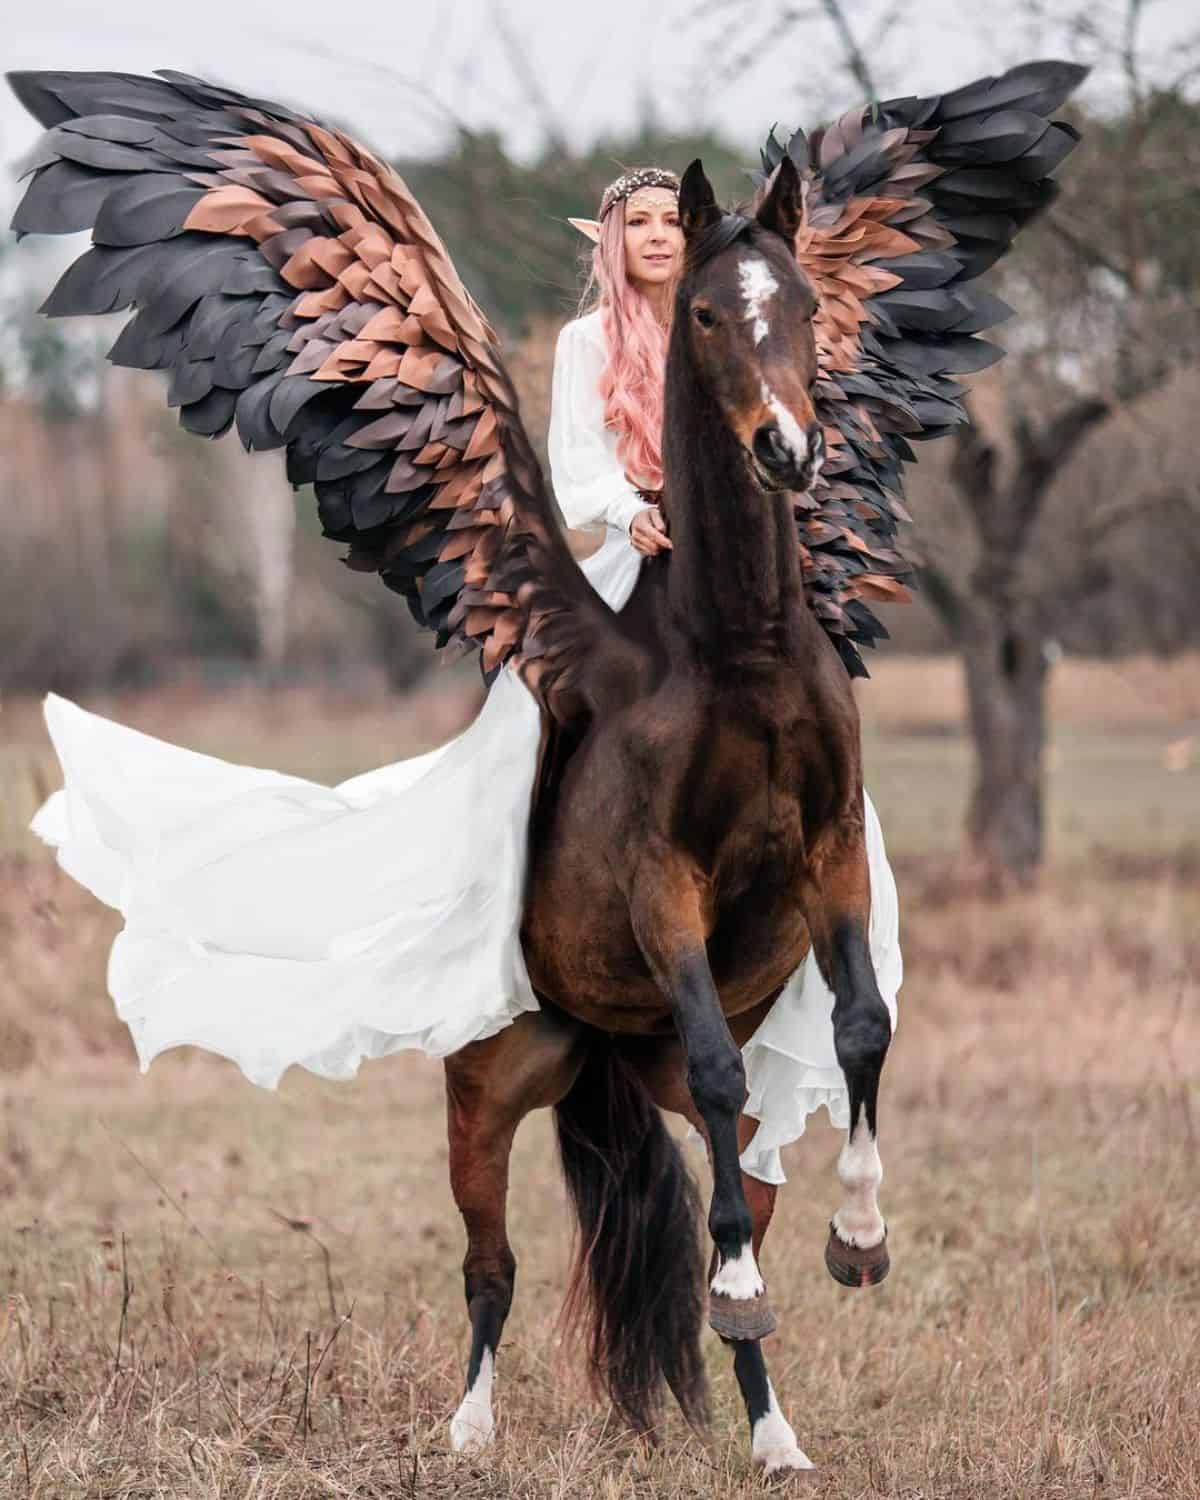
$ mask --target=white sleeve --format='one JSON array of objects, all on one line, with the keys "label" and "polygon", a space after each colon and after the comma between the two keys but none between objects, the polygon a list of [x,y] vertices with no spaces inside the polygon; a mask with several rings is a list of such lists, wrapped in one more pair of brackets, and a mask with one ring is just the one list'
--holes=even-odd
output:
[{"label": "white sleeve", "polygon": [[636,514],[649,507],[627,478],[616,452],[616,435],[606,428],[599,383],[605,360],[603,347],[575,322],[564,325],[557,342],[553,374],[548,450],[554,492],[568,526],[581,529],[610,525],[626,533]]}]

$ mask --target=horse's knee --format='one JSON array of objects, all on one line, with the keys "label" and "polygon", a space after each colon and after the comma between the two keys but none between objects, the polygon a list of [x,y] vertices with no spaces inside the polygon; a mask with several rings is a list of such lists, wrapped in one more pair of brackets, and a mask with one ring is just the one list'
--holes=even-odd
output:
[{"label": "horse's knee", "polygon": [[741,1053],[731,1042],[728,1047],[715,1048],[689,1060],[688,1084],[692,1099],[703,1116],[707,1117],[711,1114],[736,1117],[741,1111],[745,1098],[745,1072]]},{"label": "horse's knee", "polygon": [[481,1252],[469,1248],[463,1262],[464,1290],[468,1309],[479,1299],[485,1299],[494,1304],[502,1317],[506,1317],[512,1302],[515,1284],[516,1260],[510,1248],[506,1245],[500,1248]]},{"label": "horse's knee", "polygon": [[834,1015],[834,1039],[837,1058],[844,1074],[857,1074],[881,1070],[892,1038],[892,1029],[890,1015],[882,999],[876,994],[838,1012]]}]

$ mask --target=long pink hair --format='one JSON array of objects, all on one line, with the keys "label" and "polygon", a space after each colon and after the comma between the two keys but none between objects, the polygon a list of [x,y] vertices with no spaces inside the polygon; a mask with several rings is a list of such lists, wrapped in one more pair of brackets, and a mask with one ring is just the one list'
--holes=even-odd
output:
[{"label": "long pink hair", "polygon": [[625,199],[615,203],[601,224],[600,238],[592,254],[592,274],[588,285],[599,292],[592,305],[598,305],[609,357],[599,381],[606,425],[617,433],[617,454],[629,478],[641,488],[655,491],[662,488],[662,431],[667,333],[658,322],[646,297],[628,280],[625,251]]}]

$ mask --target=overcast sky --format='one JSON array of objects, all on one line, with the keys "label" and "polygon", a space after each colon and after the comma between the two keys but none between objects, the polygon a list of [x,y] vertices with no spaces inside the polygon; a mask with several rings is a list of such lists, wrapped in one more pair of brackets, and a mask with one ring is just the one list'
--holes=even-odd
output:
[{"label": "overcast sky", "polygon": [[[107,0],[16,0],[6,31],[6,68],[151,70],[163,66],[191,72],[344,120],[384,152],[410,154],[436,149],[456,119],[474,128],[494,128],[520,154],[537,150],[548,118],[575,145],[629,126],[648,95],[666,124],[713,124],[750,152],[771,123],[800,124],[857,102],[857,91],[841,70],[834,33],[819,16],[771,45],[754,45],[783,9],[811,8],[792,0],[601,0],[598,5],[534,0],[368,0],[287,0]],[[898,7],[883,0],[847,0],[846,10],[872,60],[882,93],[937,92],[1037,54],[1091,57],[1087,37],[1066,35],[1060,23],[1014,21],[1027,7],[965,0],[914,0]],[[1192,0],[1147,0],[1142,36],[1149,67],[1170,66],[1184,41],[1199,30]],[[0,110],[0,158],[10,164],[34,142],[38,128],[5,91]],[[1095,0],[1086,13],[1106,25],[1123,14],[1123,0]],[[733,81],[719,80],[713,70],[732,61],[746,48],[752,59]],[[1095,101],[1112,97],[1115,85],[1111,69],[1088,84]],[[893,9],[907,17],[880,40],[879,23]],[[1059,14],[1068,5],[1035,1],[1031,7]],[[726,17],[747,18],[730,36]]]}]

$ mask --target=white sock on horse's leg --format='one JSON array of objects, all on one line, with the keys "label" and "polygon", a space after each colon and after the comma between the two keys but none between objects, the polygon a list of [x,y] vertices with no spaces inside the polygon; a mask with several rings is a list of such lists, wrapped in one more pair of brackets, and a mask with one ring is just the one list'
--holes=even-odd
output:
[{"label": "white sock on horse's leg", "polygon": [[781,1412],[772,1385],[767,1381],[768,1407],[766,1413],[758,1417],[752,1424],[752,1461],[764,1469],[766,1476],[789,1470],[807,1470],[815,1467],[799,1446],[793,1429]]},{"label": "white sock on horse's leg", "polygon": [[875,1136],[868,1125],[864,1109],[860,1107],[859,1112],[838,1159],[837,1172],[844,1191],[843,1203],[832,1219],[833,1229],[844,1244],[861,1249],[868,1249],[882,1243],[887,1227],[878,1207],[877,1196],[883,1173]]},{"label": "white sock on horse's leg", "polygon": [[737,1255],[720,1263],[718,1270],[711,1283],[711,1291],[716,1294],[730,1297],[735,1300],[750,1300],[763,1294],[765,1287],[750,1242],[742,1246]]},{"label": "white sock on horse's leg", "polygon": [[468,1454],[480,1452],[489,1445],[493,1437],[495,1425],[492,1404],[492,1397],[495,1368],[493,1351],[485,1346],[475,1379],[468,1389],[450,1424],[451,1445],[455,1452]]}]

